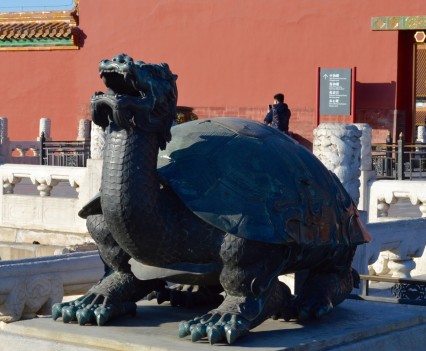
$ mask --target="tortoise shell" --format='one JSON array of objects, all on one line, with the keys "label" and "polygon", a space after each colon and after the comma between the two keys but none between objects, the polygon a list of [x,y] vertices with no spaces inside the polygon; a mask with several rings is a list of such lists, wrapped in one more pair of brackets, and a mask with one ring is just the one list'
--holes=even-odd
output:
[{"label": "tortoise shell", "polygon": [[203,220],[224,231],[245,239],[278,244],[294,242],[302,244],[326,245],[344,243],[360,244],[369,241],[369,237],[363,228],[355,205],[335,175],[328,170],[311,152],[283,133],[261,123],[242,118],[221,117],[212,119],[197,120],[172,127],[172,139],[164,151],[160,151],[158,159],[158,171],[163,185],[172,188],[187,207]]}]

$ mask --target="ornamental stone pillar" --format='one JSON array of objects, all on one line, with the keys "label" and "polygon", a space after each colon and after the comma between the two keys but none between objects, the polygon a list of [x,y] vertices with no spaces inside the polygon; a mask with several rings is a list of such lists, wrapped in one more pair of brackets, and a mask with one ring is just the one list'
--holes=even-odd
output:
[{"label": "ornamental stone pillar", "polygon": [[327,168],[336,174],[346,190],[352,198],[355,204],[358,205],[360,196],[360,191],[361,155],[361,140],[362,133],[354,124],[325,123],[321,123],[314,131],[313,152]]},{"label": "ornamental stone pillar", "polygon": [[78,127],[78,130],[77,141],[86,141],[90,140],[91,136],[91,121],[87,119],[80,119]]},{"label": "ornamental stone pillar", "polygon": [[0,145],[2,145],[9,141],[8,134],[8,122],[7,118],[3,117],[0,117]]},{"label": "ornamental stone pillar", "polygon": [[369,182],[376,179],[376,173],[373,168],[372,159],[372,128],[368,124],[364,123],[356,123],[354,124],[362,133],[360,141],[361,143],[361,162],[360,169],[361,173],[360,176],[360,196],[358,205],[358,209],[363,211],[367,210],[369,206],[368,201],[368,186]]},{"label": "ornamental stone pillar", "polygon": [[6,163],[10,155],[9,154],[9,147],[8,128],[8,122],[7,118],[3,117],[0,117],[0,164]]},{"label": "ornamental stone pillar", "polygon": [[39,134],[37,138],[39,141],[41,136],[43,132],[44,134],[44,136],[46,141],[52,141],[50,133],[51,129],[51,120],[48,118],[42,118],[40,119],[39,130]]}]

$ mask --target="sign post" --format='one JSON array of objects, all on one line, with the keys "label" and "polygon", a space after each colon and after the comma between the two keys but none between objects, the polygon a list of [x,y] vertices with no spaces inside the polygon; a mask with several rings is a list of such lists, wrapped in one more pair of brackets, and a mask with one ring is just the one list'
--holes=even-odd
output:
[{"label": "sign post", "polygon": [[346,116],[351,116],[354,120],[354,96],[355,68],[319,68],[318,71],[317,114],[317,125],[319,124],[320,116],[323,115]]}]

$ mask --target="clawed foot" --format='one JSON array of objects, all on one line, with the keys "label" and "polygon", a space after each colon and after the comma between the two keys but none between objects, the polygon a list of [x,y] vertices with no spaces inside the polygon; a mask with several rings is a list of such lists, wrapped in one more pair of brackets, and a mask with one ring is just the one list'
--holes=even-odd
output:
[{"label": "clawed foot", "polygon": [[132,273],[114,272],[105,277],[96,285],[91,288],[87,294],[73,301],[65,303],[58,303],[52,306],[52,318],[55,320],[62,317],[64,323],[77,321],[80,325],[93,324],[100,326],[113,319],[126,315],[130,315],[134,316],[136,313],[136,301],[141,299],[153,290],[160,289],[164,286],[164,282],[158,280],[142,281],[138,280]]},{"label": "clawed foot", "polygon": [[110,299],[100,294],[89,293],[78,299],[65,303],[58,303],[52,306],[52,318],[55,320],[62,317],[64,323],[76,322],[80,325],[93,324],[100,326],[113,319],[120,316],[129,315],[134,316],[136,313],[136,303],[130,302],[112,303]]},{"label": "clawed foot", "polygon": [[276,281],[269,289],[257,297],[234,296],[228,295],[220,306],[201,317],[197,317],[192,320],[181,322],[179,326],[179,337],[185,337],[190,335],[193,342],[200,340],[207,337],[211,344],[226,342],[230,344],[234,343],[238,338],[248,334],[250,330],[260,324],[268,318],[289,305],[291,295],[283,287],[285,285]]},{"label": "clawed foot", "polygon": [[201,317],[197,317],[190,321],[180,323],[179,328],[179,337],[185,337],[191,334],[191,340],[195,342],[207,337],[210,344],[214,344],[226,341],[228,344],[232,344],[237,339],[249,333],[250,327],[250,322],[239,316],[234,314],[228,313],[221,314],[221,313],[213,311]]}]

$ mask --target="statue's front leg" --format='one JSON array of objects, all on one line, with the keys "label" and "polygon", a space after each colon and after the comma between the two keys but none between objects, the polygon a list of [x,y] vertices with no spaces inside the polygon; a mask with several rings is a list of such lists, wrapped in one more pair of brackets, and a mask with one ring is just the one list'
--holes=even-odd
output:
[{"label": "statue's front leg", "polygon": [[98,246],[100,255],[105,264],[105,274],[103,278],[84,295],[76,300],[64,303],[57,303],[52,308],[52,316],[54,320],[62,317],[64,323],[76,321],[81,325],[90,324],[104,325],[108,321],[128,314],[133,315],[136,313],[136,302],[155,290],[159,290],[164,288],[165,283],[159,280],[141,281],[136,278],[130,270],[130,266],[128,262],[130,257],[114,240],[105,223],[102,215],[92,215],[87,218],[87,223],[88,229]]},{"label": "statue's front leg", "polygon": [[238,238],[227,234],[221,248],[221,257],[223,261],[224,267],[221,273],[220,281],[226,292],[225,300],[219,307],[200,317],[180,324],[178,333],[182,337],[190,335],[193,342],[207,337],[211,344],[225,341],[230,344],[273,315],[282,314],[282,310],[291,309],[292,299],[290,289],[284,284],[278,281],[277,276],[283,263],[283,248],[279,245],[265,244]]}]

